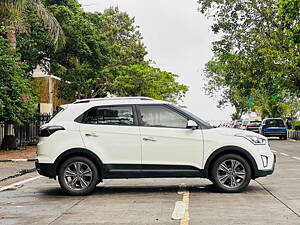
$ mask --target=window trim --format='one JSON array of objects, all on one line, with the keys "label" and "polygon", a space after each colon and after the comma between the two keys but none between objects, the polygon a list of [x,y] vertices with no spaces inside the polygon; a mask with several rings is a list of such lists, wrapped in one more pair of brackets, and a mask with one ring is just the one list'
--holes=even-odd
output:
[{"label": "window trim", "polygon": [[[167,104],[140,104],[136,105],[136,106],[138,121],[138,126],[142,127],[159,128],[177,129],[189,129],[191,128],[176,127],[158,126],[146,126],[142,125],[142,121],[140,107],[143,106],[160,106],[168,109],[178,114],[188,120],[192,119],[189,116],[178,110],[176,110],[175,106],[174,108],[171,106]],[[198,123],[198,122],[193,119],[198,125],[198,129],[202,129],[201,128]]]},{"label": "window trim", "polygon": [[[84,112],[73,121],[83,124],[88,125],[113,126],[123,126],[121,127],[127,126],[131,127],[134,126],[138,126],[138,120],[137,116],[136,109],[135,105],[131,104],[120,104],[116,105],[102,105],[94,106],[90,108]],[[86,116],[89,112],[95,108],[107,108],[110,107],[131,107],[133,115],[133,124],[131,125],[126,125],[108,124],[91,124],[85,123],[83,122],[86,117]]]}]

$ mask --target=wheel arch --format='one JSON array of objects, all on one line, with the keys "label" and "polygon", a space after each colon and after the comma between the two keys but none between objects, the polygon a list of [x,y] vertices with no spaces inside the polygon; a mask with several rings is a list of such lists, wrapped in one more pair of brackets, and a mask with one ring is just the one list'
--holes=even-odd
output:
[{"label": "wheel arch", "polygon": [[254,179],[257,177],[257,173],[258,169],[257,164],[255,160],[251,154],[249,152],[242,148],[237,146],[225,146],[216,150],[210,155],[206,161],[204,168],[204,170],[206,173],[207,178],[210,178],[210,172],[214,161],[221,156],[227,154],[236,154],[241,156],[246,159],[250,166],[252,174],[252,179]]},{"label": "wheel arch", "polygon": [[89,150],[84,148],[74,148],[67,150],[60,154],[57,158],[54,163],[54,167],[56,175],[58,174],[58,169],[59,169],[61,164],[67,159],[71,157],[78,156],[80,156],[85,157],[89,159],[93,162],[95,163],[95,165],[97,168],[100,175],[99,177],[101,182],[104,170],[103,172],[103,163],[102,161],[96,154]]}]

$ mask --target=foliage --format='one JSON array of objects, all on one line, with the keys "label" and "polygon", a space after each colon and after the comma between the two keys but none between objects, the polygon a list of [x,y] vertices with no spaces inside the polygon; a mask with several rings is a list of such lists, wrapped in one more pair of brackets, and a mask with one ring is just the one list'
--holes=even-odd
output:
[{"label": "foliage", "polygon": [[184,85],[178,83],[175,79],[177,75],[167,72],[161,70],[147,65],[137,64],[138,65],[123,66],[119,72],[116,78],[111,85],[110,91],[118,96],[146,96],[161,100],[166,100],[174,102],[180,101],[187,91],[188,87]]},{"label": "foliage", "polygon": [[1,0],[0,5],[0,20],[1,24],[9,28],[7,29],[15,29],[23,32],[27,32],[27,25],[25,13],[29,10],[36,14],[41,21],[43,25],[47,31],[48,37],[55,48],[61,47],[64,43],[64,34],[58,22],[54,16],[48,11],[41,0]]},{"label": "foliage", "polygon": [[300,129],[300,121],[295,121],[293,125],[295,130],[299,131]]},{"label": "foliage", "polygon": [[19,62],[19,56],[16,56],[10,47],[6,39],[0,36],[0,121],[12,122],[17,123],[22,123],[31,119],[35,113],[35,104],[37,101],[36,93],[33,90],[31,80],[28,76],[25,70],[27,65]]},{"label": "foliage", "polygon": [[262,117],[287,116],[290,110],[286,97],[292,93],[300,93],[300,86],[297,81],[299,67],[295,63],[295,59],[291,57],[294,48],[289,47],[286,40],[287,36],[280,22],[279,12],[281,7],[277,0],[264,1],[260,0],[243,1],[237,0],[226,0],[222,1],[214,0],[199,0],[200,8],[201,12],[214,19],[212,30],[221,35],[221,39],[213,43],[214,58],[206,65],[205,73],[207,78],[205,91],[212,96],[217,97],[220,92],[222,93],[218,103],[220,107],[230,104],[235,107],[236,111],[233,117],[237,118],[248,111],[257,111]]},{"label": "foliage", "polygon": [[[60,1],[52,0],[46,2],[49,9],[59,22],[66,36],[66,42],[64,48],[54,51],[49,44],[42,25],[35,14],[27,12],[31,32],[26,35],[18,35],[18,52],[20,52],[23,60],[29,64],[31,69],[35,68],[37,64],[42,64],[43,68],[53,74],[62,78],[59,90],[60,97],[72,101],[76,99],[99,97],[104,97],[109,94],[126,96],[127,95],[136,95],[141,92],[144,95],[161,99],[181,99],[187,90],[187,87],[176,82],[175,79],[177,75],[162,71],[156,68],[152,68],[144,58],[147,53],[146,48],[143,43],[141,34],[134,23],[134,19],[129,17],[127,13],[119,11],[119,8],[111,8],[107,9],[102,12],[93,13],[85,12],[75,0]],[[126,85],[126,78],[130,82],[134,82],[140,79],[140,83],[152,85],[153,86],[141,85],[139,91],[131,90],[127,87],[122,87],[119,85]],[[156,73],[156,80],[151,81],[152,78],[150,72]],[[159,86],[168,83],[169,87]]]}]

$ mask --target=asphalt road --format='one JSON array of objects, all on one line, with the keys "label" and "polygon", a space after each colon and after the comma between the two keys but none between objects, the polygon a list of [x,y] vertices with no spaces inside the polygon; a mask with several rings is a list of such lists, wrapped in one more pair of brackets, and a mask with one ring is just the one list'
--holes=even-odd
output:
[{"label": "asphalt road", "polygon": [[217,193],[209,181],[204,179],[141,179],[119,180],[107,180],[96,188],[95,192],[91,196],[77,197],[66,196],[62,193],[57,182],[43,177],[39,177],[36,172],[0,182],[2,187],[19,181],[17,186],[11,186],[7,191],[0,191],[0,224],[101,224],[105,225],[116,224],[140,225],[147,224],[160,224],[164,225],[173,224],[188,225],[207,224],[211,225],[228,224],[276,224],[291,224],[300,225],[300,142],[271,140],[270,145],[277,155],[277,160],[276,170],[273,175],[252,181],[244,193],[230,194]]}]

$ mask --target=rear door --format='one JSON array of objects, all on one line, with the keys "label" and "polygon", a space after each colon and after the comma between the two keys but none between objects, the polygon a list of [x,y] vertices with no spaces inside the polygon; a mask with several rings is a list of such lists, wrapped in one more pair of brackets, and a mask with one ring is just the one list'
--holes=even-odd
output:
[{"label": "rear door", "polygon": [[87,111],[84,116],[80,128],[81,135],[87,149],[91,150],[97,154],[103,162],[105,164],[113,165],[118,164],[120,169],[129,164],[136,165],[136,168],[140,167],[141,163],[141,147],[140,132],[134,111],[134,107],[131,105],[122,105],[116,106],[102,106],[94,107]]}]

